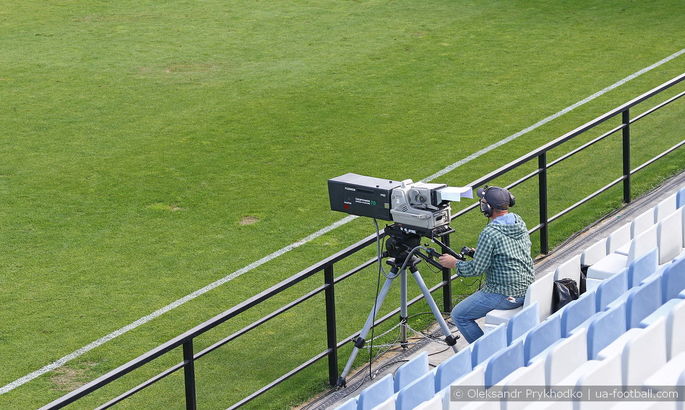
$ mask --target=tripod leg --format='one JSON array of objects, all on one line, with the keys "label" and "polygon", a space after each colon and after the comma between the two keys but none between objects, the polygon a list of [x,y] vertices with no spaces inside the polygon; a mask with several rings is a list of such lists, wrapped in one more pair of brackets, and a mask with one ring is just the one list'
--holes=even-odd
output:
[{"label": "tripod leg", "polygon": [[338,386],[344,386],[346,382],[345,379],[352,367],[360,348],[364,346],[366,336],[372,327],[375,317],[380,310],[383,302],[388,293],[394,278],[387,278],[376,300],[375,307],[370,313],[360,333],[359,338],[355,340],[355,346],[352,351],[343,371],[338,380]]},{"label": "tripod leg", "polygon": [[442,331],[446,338],[446,342],[451,345],[454,351],[457,352],[456,339],[452,336],[448,326],[447,325],[431,294],[421,276],[418,270],[415,268],[411,270],[416,282],[419,286],[436,320],[440,326]]},{"label": "tripod leg", "polygon": [[406,349],[407,347],[407,326],[406,321],[408,317],[407,298],[407,277],[406,270],[400,271],[400,338],[401,346]]}]

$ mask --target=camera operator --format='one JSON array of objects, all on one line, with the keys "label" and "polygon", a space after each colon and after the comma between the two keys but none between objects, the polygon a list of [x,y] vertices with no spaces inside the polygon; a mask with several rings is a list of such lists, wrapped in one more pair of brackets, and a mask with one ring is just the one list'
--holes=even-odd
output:
[{"label": "camera operator", "polygon": [[478,190],[481,212],[491,220],[480,234],[473,260],[462,261],[449,254],[443,254],[439,259],[440,264],[447,268],[456,268],[460,276],[477,276],[485,273],[485,286],[462,301],[451,311],[451,317],[467,341],[471,343],[484,334],[475,320],[483,317],[490,311],[496,309],[512,309],[522,305],[527,288],[534,281],[533,262],[530,255],[531,243],[525,223],[519,215],[507,211],[515,202],[514,196],[504,188],[487,186]]}]

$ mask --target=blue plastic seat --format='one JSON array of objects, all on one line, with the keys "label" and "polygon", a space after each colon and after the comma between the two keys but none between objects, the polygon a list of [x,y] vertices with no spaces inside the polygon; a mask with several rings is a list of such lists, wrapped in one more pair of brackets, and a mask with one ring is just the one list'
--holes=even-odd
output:
[{"label": "blue plastic seat", "polygon": [[605,311],[598,313],[591,322],[588,328],[587,340],[588,356],[590,360],[597,360],[597,353],[616,339],[627,330],[626,321],[626,304],[619,304]]},{"label": "blue plastic seat", "polygon": [[596,291],[594,288],[592,291],[588,291],[583,294],[576,300],[568,304],[561,317],[562,337],[569,337],[572,331],[582,323],[586,321],[597,312]]},{"label": "blue plastic seat", "polygon": [[524,353],[525,363],[528,364],[532,358],[542,352],[554,343],[561,338],[561,316],[555,315],[542,322],[529,331],[525,338],[524,345]]},{"label": "blue plastic seat", "polygon": [[632,261],[628,268],[628,284],[629,288],[637,286],[646,278],[657,271],[658,251],[655,247],[654,249]]},{"label": "blue plastic seat", "polygon": [[539,315],[538,302],[536,301],[524,308],[507,322],[507,344],[511,345],[513,341],[523,335],[539,323]]},{"label": "blue plastic seat", "polygon": [[655,311],[658,307],[662,305],[662,292],[661,288],[662,276],[655,276],[644,283],[628,295],[626,305],[627,329],[638,327],[641,321]]},{"label": "blue plastic seat", "polygon": [[398,368],[395,373],[394,378],[394,391],[399,392],[404,387],[416,380],[429,371],[428,357],[427,352],[424,351]]},{"label": "blue plastic seat", "polygon": [[667,266],[663,272],[662,279],[662,301],[665,302],[673,298],[678,298],[679,293],[685,289],[685,258],[681,258],[679,257]]},{"label": "blue plastic seat", "polygon": [[395,404],[397,410],[411,410],[421,403],[431,399],[435,394],[434,383],[434,376],[432,372],[428,372],[399,391]]},{"label": "blue plastic seat", "polygon": [[597,300],[598,310],[601,311],[605,310],[608,305],[625,293],[628,289],[628,280],[627,269],[624,269],[623,271],[603,281],[597,288]]},{"label": "blue plastic seat", "polygon": [[685,206],[685,188],[681,188],[677,194],[676,202],[677,208],[681,208],[681,207]]},{"label": "blue plastic seat", "polygon": [[393,379],[392,375],[388,374],[367,388],[359,394],[358,405],[358,410],[369,410],[375,407],[394,395]]},{"label": "blue plastic seat", "polygon": [[472,370],[471,351],[469,346],[453,355],[438,365],[435,376],[435,392],[440,391],[448,386],[453,382],[468,373]]},{"label": "blue plastic seat", "polygon": [[506,333],[507,325],[501,324],[491,331],[485,334],[475,341],[471,346],[471,351],[472,367],[475,367],[489,358],[498,351],[505,348],[507,345],[507,331]]},{"label": "blue plastic seat", "polygon": [[358,406],[356,397],[353,397],[341,405],[336,408],[335,410],[357,410],[357,406]]},{"label": "blue plastic seat", "polygon": [[520,339],[505,349],[500,351],[493,355],[487,363],[484,376],[485,380],[485,388],[489,388],[510,374],[510,373],[519,368],[525,366],[524,359],[523,341]]}]

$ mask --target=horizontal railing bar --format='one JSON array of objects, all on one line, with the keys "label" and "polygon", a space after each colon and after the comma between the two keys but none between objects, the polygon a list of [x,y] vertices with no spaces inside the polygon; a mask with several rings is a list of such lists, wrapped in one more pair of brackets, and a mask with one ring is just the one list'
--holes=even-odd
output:
[{"label": "horizontal railing bar", "polygon": [[633,118],[630,122],[631,124],[639,120],[657,110],[675,101],[685,95],[685,91],[682,92],[657,105]]},{"label": "horizontal railing bar", "polygon": [[599,136],[575,149],[549,163],[547,166],[548,169],[562,161],[578,153],[611,135],[625,127],[626,126],[622,124],[618,126]]},{"label": "horizontal railing bar", "polygon": [[544,145],[535,150],[530,152],[488,174],[473,181],[466,186],[478,187],[504,174],[512,169],[517,167],[560,145],[574,137],[600,124],[647,99],[654,95],[679,83],[685,79],[685,72],[677,77],[662,84],[624,104],[588,122]]},{"label": "horizontal railing bar", "polygon": [[142,383],[128,391],[97,408],[97,410],[106,409],[118,403],[149,386],[183,368],[185,364],[184,362],[181,362],[176,365],[164,371]]},{"label": "horizontal railing bar", "polygon": [[317,355],[295,368],[291,370],[277,379],[236,403],[229,407],[229,410],[236,409],[251,401],[293,376],[309,367],[327,356],[329,352],[329,348],[327,350]]},{"label": "horizontal railing bar", "polygon": [[531,234],[537,231],[542,228],[542,224],[538,224],[528,230],[528,233]]},{"label": "horizontal railing bar", "polygon": [[524,176],[518,180],[506,186],[505,188],[509,190],[532,178],[541,173],[540,169],[536,169],[536,170]]},{"label": "horizontal railing bar", "polygon": [[624,180],[623,175],[608,184],[592,193],[581,200],[572,205],[560,212],[553,216],[549,218],[549,224],[572,210],[585,203],[593,199],[602,193]]},{"label": "horizontal railing bar", "polygon": [[652,163],[674,151],[685,144],[685,140],[684,140],[670,148],[665,151],[642,164],[630,172],[631,175],[641,170],[647,166],[652,164]]},{"label": "horizontal railing bar", "polygon": [[196,360],[216,349],[233,340],[276,317],[322,292],[326,289],[326,285],[322,285],[297,299],[261,318],[244,327],[240,330],[206,348],[194,356],[194,360]]}]

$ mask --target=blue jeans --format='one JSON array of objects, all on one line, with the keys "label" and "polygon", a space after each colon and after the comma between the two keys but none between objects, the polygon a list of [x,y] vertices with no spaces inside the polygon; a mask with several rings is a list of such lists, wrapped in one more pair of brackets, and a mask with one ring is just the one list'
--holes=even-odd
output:
[{"label": "blue jeans", "polygon": [[505,310],[516,308],[523,304],[524,297],[513,298],[513,302],[508,296],[495,293],[490,293],[479,290],[471,295],[455,306],[451,313],[451,317],[466,340],[471,343],[483,335],[483,331],[474,320],[484,317],[489,312],[494,309]]}]

